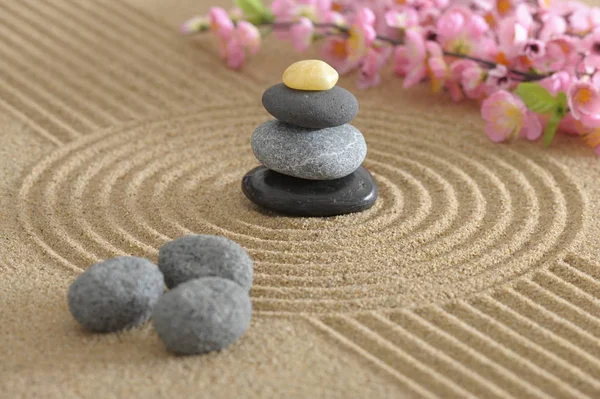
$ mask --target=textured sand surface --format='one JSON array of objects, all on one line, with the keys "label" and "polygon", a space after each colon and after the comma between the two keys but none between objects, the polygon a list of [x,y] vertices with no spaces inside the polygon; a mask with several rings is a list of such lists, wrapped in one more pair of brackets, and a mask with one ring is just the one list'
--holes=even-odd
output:
[{"label": "textured sand surface", "polygon": [[[259,103],[263,89],[279,81],[287,64],[317,53],[298,55],[286,45],[268,40],[263,59],[252,60],[240,74],[222,68],[212,38],[181,38],[175,28],[188,16],[206,11],[211,2],[191,0],[20,1],[5,0],[0,9],[0,397],[97,398],[138,397],[287,397],[397,398],[401,397],[564,398],[600,398],[600,163],[587,148],[573,138],[560,137],[550,150],[532,143],[492,144],[486,139],[476,105],[451,103],[445,96],[432,96],[426,86],[402,91],[400,80],[388,78],[385,86],[362,92],[355,89],[352,77],[343,77],[338,84],[355,92],[362,108],[354,124],[362,130],[370,147],[365,165],[380,184],[380,199],[372,209],[360,214],[324,219],[285,218],[262,212],[246,200],[240,189],[241,176],[257,164],[248,143],[253,129],[269,117]],[[155,262],[158,248],[167,240],[188,233],[221,234],[240,242],[256,260],[253,323],[245,338],[221,354],[183,358],[168,355],[150,326],[120,334],[96,335],[83,332],[69,316],[66,289],[81,271],[98,260],[117,255],[146,256]]]}]

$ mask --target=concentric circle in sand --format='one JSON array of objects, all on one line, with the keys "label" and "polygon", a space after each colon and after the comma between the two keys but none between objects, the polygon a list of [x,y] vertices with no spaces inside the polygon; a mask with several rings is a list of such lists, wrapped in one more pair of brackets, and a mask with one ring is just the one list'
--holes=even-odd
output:
[{"label": "concentric circle in sand", "polygon": [[408,306],[451,299],[481,291],[538,268],[562,254],[572,244],[582,222],[582,194],[562,167],[533,151],[528,155],[504,146],[491,146],[486,142],[461,142],[465,128],[413,115],[399,115],[389,110],[363,108],[354,124],[364,132],[370,149],[365,164],[380,185],[380,198],[373,208],[363,213],[330,218],[288,218],[261,211],[244,197],[239,186],[242,176],[257,164],[249,146],[250,133],[266,116],[257,106],[241,105],[234,111],[230,104],[164,120],[144,122],[92,135],[59,149],[34,168],[21,189],[21,220],[36,242],[63,264],[82,269],[101,259],[121,254],[133,254],[156,259],[157,249],[169,239],[189,233],[220,234],[235,240],[246,247],[256,262],[253,300],[256,311],[325,313]]}]

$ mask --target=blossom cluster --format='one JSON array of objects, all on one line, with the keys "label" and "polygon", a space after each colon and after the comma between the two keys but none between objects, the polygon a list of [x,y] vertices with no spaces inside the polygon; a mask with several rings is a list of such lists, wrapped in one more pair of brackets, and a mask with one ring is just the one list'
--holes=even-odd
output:
[{"label": "blossom cluster", "polygon": [[274,0],[268,8],[259,0],[236,0],[236,6],[228,11],[213,6],[207,16],[192,18],[181,27],[184,34],[211,30],[217,37],[223,58],[231,68],[240,68],[248,56],[259,51],[262,36],[272,32],[280,39],[287,41],[300,52],[319,42],[322,58],[328,62],[341,74],[358,70],[358,87],[367,88],[381,83],[381,68],[388,63],[393,63],[394,73],[403,78],[403,87],[408,88],[428,80],[434,92],[446,91],[454,102],[467,99],[480,102],[482,116],[486,122],[486,133],[493,142],[502,142],[517,137],[535,141],[543,136],[547,145],[557,132],[580,136],[600,157],[600,9],[574,1],[544,0]]}]

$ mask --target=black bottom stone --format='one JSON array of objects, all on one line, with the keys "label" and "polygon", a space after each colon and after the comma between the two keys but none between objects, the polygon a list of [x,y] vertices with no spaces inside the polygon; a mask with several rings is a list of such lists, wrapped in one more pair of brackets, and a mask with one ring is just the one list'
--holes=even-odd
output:
[{"label": "black bottom stone", "polygon": [[246,174],[242,181],[242,191],[250,201],[266,209],[287,215],[320,217],[340,215],[362,211],[371,207],[375,202],[378,196],[378,188],[371,174],[362,166],[350,175],[339,179],[320,181],[302,179],[281,174],[260,165]]}]

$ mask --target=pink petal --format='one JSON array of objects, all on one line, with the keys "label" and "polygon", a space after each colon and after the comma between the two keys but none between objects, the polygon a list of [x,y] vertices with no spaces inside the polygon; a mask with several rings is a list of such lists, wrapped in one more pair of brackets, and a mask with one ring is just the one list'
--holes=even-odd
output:
[{"label": "pink petal", "polygon": [[211,7],[209,11],[209,18],[211,26],[217,36],[224,40],[229,40],[233,33],[234,29],[234,25],[226,11],[222,8],[218,7]]},{"label": "pink petal", "polygon": [[581,124],[573,117],[571,113],[567,113],[559,125],[558,130],[563,133],[571,135],[581,135]]},{"label": "pink petal", "polygon": [[227,49],[227,63],[230,68],[235,69],[239,69],[243,66],[245,59],[245,53],[243,48],[240,42],[236,39],[232,39],[228,44]]},{"label": "pink petal", "polygon": [[303,51],[307,50],[310,46],[312,39],[314,31],[314,26],[311,20],[303,16],[290,30],[292,44],[297,51]]},{"label": "pink petal", "polygon": [[459,102],[464,98],[464,94],[460,87],[458,83],[452,80],[447,80],[446,82],[446,86],[450,94],[451,98],[454,102]]},{"label": "pink petal", "polygon": [[510,134],[505,131],[498,129],[496,125],[492,123],[487,123],[485,129],[486,134],[490,140],[496,143],[498,143],[503,142],[507,140]]},{"label": "pink petal", "polygon": [[388,26],[395,28],[404,28],[403,24],[402,24],[398,22],[402,19],[401,15],[402,14],[395,10],[390,11],[386,12],[384,17],[386,22]]},{"label": "pink petal", "polygon": [[[585,125],[589,127],[597,127],[600,123],[600,93],[598,89],[590,83],[581,81],[572,83],[567,93],[567,98],[569,107],[574,118],[580,120]],[[583,90],[589,91],[591,98],[584,103],[579,102],[579,93]]]},{"label": "pink petal", "polygon": [[443,57],[443,51],[439,44],[435,42],[431,41],[426,41],[425,45],[427,52],[432,57],[439,57],[439,58]]},{"label": "pink petal", "polygon": [[516,19],[517,17],[517,22],[527,30],[531,27],[531,25],[533,22],[533,18],[529,10],[527,5],[524,3],[520,3],[517,7],[515,11]]},{"label": "pink petal", "polygon": [[503,90],[499,90],[494,93],[483,101],[481,107],[481,113],[483,118],[487,121],[494,120],[497,116],[502,114],[507,106],[513,105],[514,102],[514,98],[512,94],[508,92]]},{"label": "pink petal", "polygon": [[587,127],[592,128],[596,128],[600,127],[600,115],[598,114],[594,114],[588,115],[583,113],[580,117],[580,121]]},{"label": "pink petal", "polygon": [[461,79],[465,71],[478,65],[474,61],[462,59],[463,60],[456,60],[450,64],[450,70],[453,78],[457,80]]},{"label": "pink petal", "polygon": [[369,25],[373,25],[375,21],[375,15],[371,9],[366,7],[364,7],[359,10],[356,17],[356,23],[363,23]]},{"label": "pink petal", "polygon": [[424,61],[426,53],[425,44],[424,40],[420,33],[412,29],[408,29],[405,34],[406,38],[406,43],[405,47],[407,55],[413,62],[417,62]]},{"label": "pink petal", "polygon": [[579,33],[585,33],[591,28],[590,21],[588,18],[589,13],[589,9],[587,8],[582,8],[576,11],[570,16],[569,21],[572,28],[574,32]]},{"label": "pink petal", "polygon": [[248,49],[249,53],[253,55],[257,53],[260,48],[261,40],[260,32],[257,27],[250,23],[246,21],[240,21],[237,26],[236,30],[239,41],[242,46]]},{"label": "pink petal", "polygon": [[552,37],[564,34],[566,32],[567,26],[566,22],[564,18],[556,15],[552,15],[544,24],[539,34],[539,39],[545,41],[551,39]]},{"label": "pink petal", "polygon": [[465,17],[463,14],[452,9],[449,9],[443,13],[437,21],[437,29],[439,34],[443,41],[447,41],[452,39],[458,35],[462,30],[465,24]]},{"label": "pink petal", "polygon": [[325,14],[331,10],[332,4],[332,0],[315,0],[315,7],[317,14],[321,16]]},{"label": "pink petal", "polygon": [[514,28],[514,34],[513,43],[515,44],[519,44],[524,42],[527,40],[528,34],[527,28],[520,24],[516,24]]},{"label": "pink petal", "polygon": [[401,76],[405,76],[408,71],[408,67],[410,64],[410,60],[407,56],[405,46],[399,46],[395,48],[393,64],[394,62],[394,71],[397,75]]},{"label": "pink petal", "polygon": [[489,30],[489,25],[482,16],[478,15],[473,15],[470,21],[469,28],[468,32],[470,37],[477,38],[481,36]]},{"label": "pink petal", "polygon": [[432,74],[439,80],[444,80],[447,76],[448,68],[445,62],[442,58],[438,57],[431,57],[428,61],[428,65],[431,70]]},{"label": "pink petal", "polygon": [[288,21],[293,15],[295,7],[295,4],[293,0],[273,0],[271,6],[271,10],[276,20],[281,22]]},{"label": "pink petal", "polygon": [[414,86],[418,84],[425,78],[426,74],[426,69],[424,65],[416,65],[410,67],[408,73],[405,78],[403,82],[403,88],[408,88]]},{"label": "pink petal", "polygon": [[523,127],[520,132],[520,136],[527,139],[532,141],[536,140],[540,138],[542,134],[542,126],[537,114],[531,112],[527,112],[524,119],[523,123]]}]

